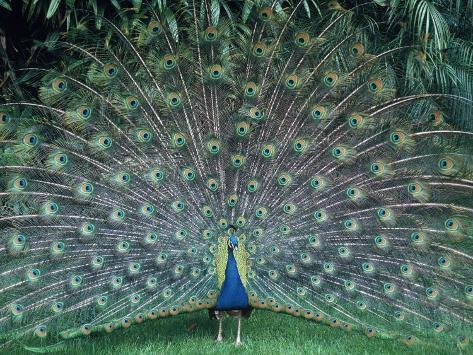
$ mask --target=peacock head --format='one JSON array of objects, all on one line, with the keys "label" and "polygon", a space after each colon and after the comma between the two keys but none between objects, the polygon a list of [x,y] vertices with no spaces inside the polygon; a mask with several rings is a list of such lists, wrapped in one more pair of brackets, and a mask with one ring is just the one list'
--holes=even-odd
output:
[{"label": "peacock head", "polygon": [[227,227],[228,241],[228,247],[231,249],[238,249],[238,239],[236,235],[235,234],[237,229],[235,226],[231,225],[229,225],[228,229]]}]

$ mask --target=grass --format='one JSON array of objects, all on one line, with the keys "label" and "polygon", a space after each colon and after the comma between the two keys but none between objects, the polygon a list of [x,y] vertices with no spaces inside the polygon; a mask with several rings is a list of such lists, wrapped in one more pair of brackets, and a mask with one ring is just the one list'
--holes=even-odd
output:
[{"label": "grass", "polygon": [[[74,354],[235,354],[385,354],[457,354],[461,352],[455,347],[449,348],[440,348],[428,343],[415,344],[409,347],[397,340],[386,340],[378,338],[369,338],[357,331],[347,332],[314,322],[281,314],[255,310],[249,320],[242,320],[242,346],[237,348],[233,345],[236,331],[236,321],[228,317],[224,321],[224,342],[219,344],[213,341],[217,331],[217,322],[209,319],[206,311],[180,315],[175,317],[151,321],[125,329],[119,329],[110,334],[103,333],[71,340],[59,344],[52,353],[73,355]],[[32,354],[25,350],[16,348],[11,354]],[[465,354],[472,350],[471,346],[463,352]]]}]

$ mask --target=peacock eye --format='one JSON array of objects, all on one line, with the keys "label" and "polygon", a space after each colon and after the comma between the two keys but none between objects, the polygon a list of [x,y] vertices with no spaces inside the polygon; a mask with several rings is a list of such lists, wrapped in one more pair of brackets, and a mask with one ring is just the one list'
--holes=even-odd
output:
[{"label": "peacock eye", "polygon": [[107,136],[101,136],[100,138],[99,136],[97,143],[98,141],[98,146],[102,148],[103,149],[107,149],[111,147],[112,145],[112,138],[111,138]]},{"label": "peacock eye", "polygon": [[65,80],[61,79],[57,79],[52,82],[52,87],[54,92],[59,93],[64,92],[67,88],[67,83]]},{"label": "peacock eye", "polygon": [[31,147],[33,147],[37,145],[38,143],[38,136],[34,134],[28,133],[30,134],[25,134],[23,137],[23,142],[26,146]]},{"label": "peacock eye", "polygon": [[333,88],[336,84],[338,80],[338,74],[334,72],[330,72],[326,73],[323,79],[323,83],[329,88]]},{"label": "peacock eye", "polygon": [[150,21],[147,27],[148,31],[153,35],[156,35],[161,33],[162,31],[162,25],[158,22],[153,20],[151,21]]},{"label": "peacock eye", "polygon": [[109,78],[113,78],[117,75],[118,71],[117,67],[113,64],[106,64],[105,66],[104,64],[103,70],[104,74]]},{"label": "peacock eye", "polygon": [[208,27],[205,31],[204,33],[204,37],[206,41],[212,42],[216,40],[218,35],[216,28],[212,27]]},{"label": "peacock eye", "polygon": [[286,86],[288,89],[292,89],[296,88],[298,81],[298,79],[296,75],[292,75],[288,77],[286,81]]},{"label": "peacock eye", "polygon": [[82,111],[82,115],[84,118],[88,118],[90,116],[91,110],[88,108],[84,108]]},{"label": "peacock eye", "polygon": [[219,79],[222,77],[223,71],[222,67],[219,65],[213,65],[210,69],[210,75],[212,79]]},{"label": "peacock eye", "polygon": [[0,113],[0,122],[2,123],[6,123],[10,122],[10,118],[11,119],[9,114],[5,113]]},{"label": "peacock eye", "polygon": [[309,43],[310,39],[310,37],[308,33],[302,32],[298,32],[295,36],[295,41],[296,45],[300,47],[304,47]]},{"label": "peacock eye", "polygon": [[455,167],[455,165],[452,159],[448,158],[443,158],[438,161],[438,166],[441,171],[447,173]]},{"label": "peacock eye", "polygon": [[270,7],[260,7],[262,8],[258,8],[258,12],[261,19],[265,21],[270,19],[273,15],[273,9]]}]

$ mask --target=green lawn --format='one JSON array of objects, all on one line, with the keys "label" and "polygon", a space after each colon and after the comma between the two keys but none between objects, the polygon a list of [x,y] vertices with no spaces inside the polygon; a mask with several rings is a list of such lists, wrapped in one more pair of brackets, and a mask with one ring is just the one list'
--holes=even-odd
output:
[{"label": "green lawn", "polygon": [[[242,320],[242,346],[237,348],[233,345],[236,331],[236,321],[228,317],[224,321],[225,342],[218,344],[212,340],[216,334],[218,323],[209,319],[206,311],[180,315],[175,317],[150,321],[124,329],[117,330],[110,334],[103,333],[67,341],[57,346],[53,353],[82,354],[241,354],[390,354],[457,354],[461,352],[455,347],[448,349],[440,348],[427,344],[415,344],[409,347],[398,341],[369,338],[358,332],[347,332],[314,322],[281,314],[255,310],[249,320]],[[17,348],[13,353],[18,354],[32,353]],[[471,353],[472,349],[470,345],[463,354]]]}]

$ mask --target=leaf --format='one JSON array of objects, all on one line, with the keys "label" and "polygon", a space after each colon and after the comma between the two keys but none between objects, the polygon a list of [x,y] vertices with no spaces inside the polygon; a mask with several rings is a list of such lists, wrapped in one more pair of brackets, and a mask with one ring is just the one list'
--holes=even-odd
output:
[{"label": "leaf", "polygon": [[135,10],[135,12],[139,12],[140,9],[142,4],[142,0],[132,0],[132,3]]},{"label": "leaf", "polygon": [[308,2],[306,1],[308,0],[304,0],[303,4],[304,6],[304,8],[306,11],[308,18],[311,18],[311,14]]},{"label": "leaf", "polygon": [[117,9],[120,10],[121,8],[120,4],[116,1],[118,0],[110,0],[111,4]]},{"label": "leaf", "polygon": [[91,5],[93,9],[95,15],[99,14],[98,13],[97,2],[96,0],[89,0],[89,6]]},{"label": "leaf", "polygon": [[227,1],[223,0],[219,0],[220,2],[220,4],[224,9],[229,19],[232,26],[234,25],[234,21],[233,14],[231,10],[228,5]]},{"label": "leaf", "polygon": [[211,16],[212,24],[213,26],[217,26],[219,21],[220,13],[220,5],[219,0],[212,0],[211,5]]},{"label": "leaf", "polygon": [[46,18],[49,19],[55,14],[60,4],[61,0],[51,0],[47,13]]},{"label": "leaf", "polygon": [[96,20],[95,18],[96,28],[99,29],[100,29],[102,25],[104,13],[104,8],[100,8],[98,11],[98,14],[96,14]]},{"label": "leaf", "polygon": [[9,3],[5,0],[0,0],[0,6],[7,9],[8,10],[12,11],[12,9]]},{"label": "leaf", "polygon": [[28,10],[27,20],[31,20],[34,14],[37,2],[36,2],[29,3],[29,6],[24,6],[23,10],[26,11],[27,8]]},{"label": "leaf", "polygon": [[200,14],[199,18],[201,22],[203,22],[205,17],[205,4],[202,0],[200,8]]},{"label": "leaf", "polygon": [[178,26],[174,14],[170,8],[166,8],[163,14],[171,34],[176,43],[179,39],[178,34]]},{"label": "leaf", "polygon": [[254,5],[253,1],[249,0],[245,0],[245,1],[242,12],[242,22],[245,23],[247,21],[252,9]]},{"label": "leaf", "polygon": [[447,38],[450,32],[448,24],[446,20],[435,4],[427,0],[409,0],[405,10],[406,14],[410,20],[411,25],[415,29],[418,36],[422,36],[425,32],[426,36],[432,35],[435,48],[440,49],[445,49],[447,42]]},{"label": "leaf", "polygon": [[50,32],[47,36],[44,42],[44,46],[49,49],[53,49],[56,43],[59,39],[60,37],[60,33],[58,32]]},{"label": "leaf", "polygon": [[69,9],[66,13],[66,31],[69,31],[70,27],[71,13],[71,12]]},{"label": "leaf", "polygon": [[162,13],[163,11],[163,5],[161,0],[157,0],[157,4],[159,12]]},{"label": "leaf", "polygon": [[382,6],[387,6],[389,4],[388,0],[373,0],[377,5]]}]

